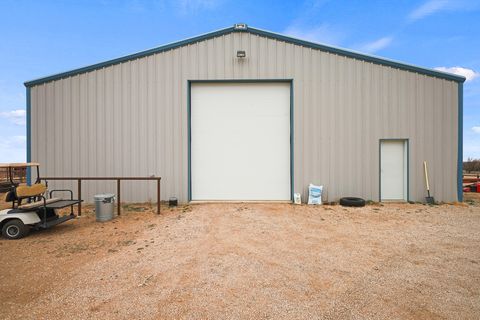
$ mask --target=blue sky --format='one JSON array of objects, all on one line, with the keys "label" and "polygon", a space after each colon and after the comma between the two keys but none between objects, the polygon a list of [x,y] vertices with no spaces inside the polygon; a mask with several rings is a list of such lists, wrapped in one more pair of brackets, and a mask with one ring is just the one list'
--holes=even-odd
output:
[{"label": "blue sky", "polygon": [[25,94],[24,81],[106,60],[243,22],[259,28],[290,35],[309,40],[356,50],[431,68],[441,68],[468,77],[464,87],[464,159],[469,157],[480,158],[480,1],[476,0],[348,1],[319,0],[315,1],[240,1],[218,0],[145,1],[125,0],[71,1],[42,1],[0,0],[0,162],[25,161]]}]

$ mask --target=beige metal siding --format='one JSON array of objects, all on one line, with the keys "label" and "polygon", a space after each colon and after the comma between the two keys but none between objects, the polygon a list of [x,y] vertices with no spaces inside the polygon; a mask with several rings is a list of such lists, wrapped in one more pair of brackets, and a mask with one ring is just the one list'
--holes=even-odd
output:
[{"label": "beige metal siding", "polygon": [[[154,174],[162,177],[162,199],[176,195],[183,203],[188,199],[187,80],[212,79],[293,79],[294,95],[294,192],[305,192],[309,182],[326,186],[326,197],[330,202],[347,195],[375,200],[379,199],[379,139],[396,138],[409,139],[409,191],[411,200],[420,201],[425,196],[422,166],[423,160],[429,161],[432,193],[437,200],[457,201],[456,190],[458,90],[457,83],[359,60],[245,33],[237,32],[145,57],[33,87],[31,96],[32,128],[32,161],[41,162],[44,175],[55,176],[145,176]],[[155,182],[125,182],[122,197],[126,201],[155,201]],[[96,192],[115,191],[114,182],[85,182],[84,198],[89,201]],[[247,58],[239,61],[235,56],[237,50],[246,50]],[[74,183],[52,184],[53,186],[75,187]]]}]

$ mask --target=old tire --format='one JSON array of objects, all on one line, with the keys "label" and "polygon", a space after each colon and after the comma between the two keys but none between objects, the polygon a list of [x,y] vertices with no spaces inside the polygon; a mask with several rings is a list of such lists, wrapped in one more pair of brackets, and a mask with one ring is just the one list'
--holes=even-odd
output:
[{"label": "old tire", "polygon": [[18,219],[8,221],[3,225],[2,230],[2,236],[7,239],[19,239],[27,235],[29,230],[27,226],[26,227],[22,221]]},{"label": "old tire", "polygon": [[340,205],[344,206],[353,207],[364,207],[365,205],[365,200],[361,198],[351,197],[345,197],[340,199]]}]

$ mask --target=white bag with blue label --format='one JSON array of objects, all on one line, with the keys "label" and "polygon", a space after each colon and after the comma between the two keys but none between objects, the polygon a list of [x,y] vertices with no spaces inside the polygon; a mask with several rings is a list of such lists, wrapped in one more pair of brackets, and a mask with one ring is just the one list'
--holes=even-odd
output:
[{"label": "white bag with blue label", "polygon": [[309,191],[308,204],[311,205],[321,205],[322,203],[322,198],[323,186],[318,186],[311,184],[309,184]]}]

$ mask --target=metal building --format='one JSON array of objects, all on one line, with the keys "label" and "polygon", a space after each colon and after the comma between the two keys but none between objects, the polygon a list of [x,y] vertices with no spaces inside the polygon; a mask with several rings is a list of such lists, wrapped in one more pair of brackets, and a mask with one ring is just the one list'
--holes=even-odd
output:
[{"label": "metal building", "polygon": [[[193,200],[291,200],[294,192],[300,192],[305,198],[309,182],[325,186],[324,200],[334,201],[343,196],[357,196],[376,201],[398,200],[423,201],[426,192],[422,161],[428,161],[431,190],[437,201],[462,200],[462,107],[463,77],[301,40],[239,24],[231,27],[116,59],[27,82],[27,160],[41,162],[45,176],[162,176],[162,199],[175,196],[182,202]],[[122,193],[123,200],[146,201],[155,198],[155,188],[145,183],[127,182]],[[115,188],[107,182],[90,183],[84,189],[85,199],[91,199],[94,193]],[[63,185],[75,189],[75,183]]]}]

